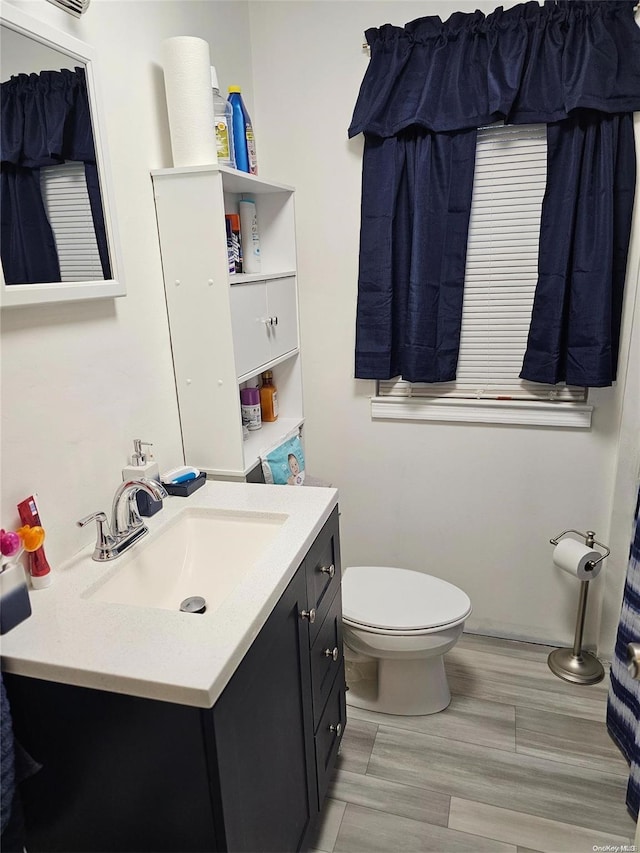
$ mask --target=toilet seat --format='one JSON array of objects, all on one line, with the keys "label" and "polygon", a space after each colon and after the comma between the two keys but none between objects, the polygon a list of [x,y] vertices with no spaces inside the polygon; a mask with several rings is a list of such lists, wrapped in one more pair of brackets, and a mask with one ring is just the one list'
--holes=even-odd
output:
[{"label": "toilet seat", "polygon": [[381,566],[359,566],[347,568],[342,584],[343,608],[343,620],[348,624],[374,634],[415,635],[419,633],[428,633],[453,627],[465,621],[472,609],[469,597],[457,587],[441,579],[412,570]]}]

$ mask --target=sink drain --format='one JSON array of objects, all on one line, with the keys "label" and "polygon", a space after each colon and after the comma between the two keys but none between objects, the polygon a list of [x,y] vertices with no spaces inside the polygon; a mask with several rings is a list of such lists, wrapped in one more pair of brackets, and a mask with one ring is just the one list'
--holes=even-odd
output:
[{"label": "sink drain", "polygon": [[206,602],[204,598],[199,596],[193,596],[187,598],[181,602],[179,611],[191,613],[204,613],[206,610]]}]

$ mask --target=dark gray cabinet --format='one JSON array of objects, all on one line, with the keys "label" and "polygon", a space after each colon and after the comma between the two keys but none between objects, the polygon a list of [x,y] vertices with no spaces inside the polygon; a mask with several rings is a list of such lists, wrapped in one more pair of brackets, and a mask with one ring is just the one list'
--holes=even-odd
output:
[{"label": "dark gray cabinet", "polygon": [[316,784],[310,701],[311,680],[306,651],[308,647],[308,624],[299,614],[306,609],[306,591],[303,573],[299,571],[289,585],[259,636],[247,654],[214,708],[208,721],[216,744],[217,766],[226,848],[230,850],[257,851],[281,851],[299,848],[310,820],[316,811]]},{"label": "dark gray cabinet", "polygon": [[298,851],[325,795],[345,725],[345,690],[341,635],[339,532],[336,508],[214,707],[201,709],[7,674],[5,680],[12,708],[16,737],[43,768],[22,785],[29,851],[136,851]]}]

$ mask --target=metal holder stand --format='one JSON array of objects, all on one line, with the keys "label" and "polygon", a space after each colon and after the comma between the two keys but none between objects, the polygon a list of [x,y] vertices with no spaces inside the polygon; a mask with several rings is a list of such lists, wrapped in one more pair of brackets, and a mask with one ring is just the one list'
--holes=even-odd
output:
[{"label": "metal holder stand", "polygon": [[[596,684],[604,678],[604,668],[598,659],[590,653],[582,650],[582,644],[587,602],[589,581],[585,580],[581,582],[573,649],[565,648],[557,649],[550,653],[548,660],[549,667],[554,674],[566,681],[581,684]],[[560,539],[568,533],[575,533],[585,538],[585,545],[592,550],[595,543],[605,549],[606,553],[597,560],[588,562],[586,568],[590,571],[610,554],[610,550],[603,544],[595,540],[595,531],[589,531],[583,533],[574,529],[565,531],[549,541],[552,545],[557,545]]]}]

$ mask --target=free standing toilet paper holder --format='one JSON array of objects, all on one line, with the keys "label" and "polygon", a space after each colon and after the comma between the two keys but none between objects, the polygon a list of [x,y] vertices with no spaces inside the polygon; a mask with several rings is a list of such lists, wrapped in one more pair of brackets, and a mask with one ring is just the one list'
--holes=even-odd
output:
[{"label": "free standing toilet paper holder", "polygon": [[[588,593],[589,580],[581,580],[580,589],[573,649],[563,648],[554,650],[548,657],[548,665],[553,673],[564,680],[580,684],[594,684],[604,679],[604,668],[598,659],[590,653],[582,650],[582,643]],[[584,538],[586,547],[593,549],[594,544],[604,548],[606,553],[601,555],[599,559],[588,562],[586,567],[590,572],[611,553],[609,548],[595,539],[595,531],[581,532],[570,528],[549,541],[556,547],[560,539],[568,533],[574,533]]]}]

